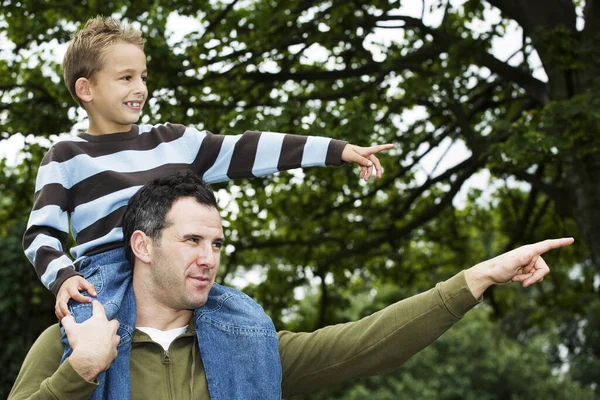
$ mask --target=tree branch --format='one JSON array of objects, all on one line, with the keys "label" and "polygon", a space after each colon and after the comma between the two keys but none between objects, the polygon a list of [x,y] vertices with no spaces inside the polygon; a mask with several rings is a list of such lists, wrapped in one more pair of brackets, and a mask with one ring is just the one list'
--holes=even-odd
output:
[{"label": "tree branch", "polygon": [[539,28],[550,29],[562,25],[573,31],[576,31],[576,15],[574,6],[572,0],[488,0],[489,3],[500,10],[502,14],[516,21],[524,29],[530,33],[536,32]]},{"label": "tree branch", "polygon": [[[509,64],[498,59],[484,50],[480,50],[478,53],[474,54],[475,59],[494,73],[504,79],[515,83],[527,91],[530,96],[543,105],[548,102],[548,89],[545,83],[531,76],[528,72],[516,67],[514,67]],[[443,43],[443,47],[447,48],[451,45],[460,43],[462,39],[453,36],[446,31],[439,29],[434,29],[427,26],[420,20],[415,18],[403,16],[389,16],[384,20],[402,20],[407,28],[408,26],[421,29],[430,34]]]},{"label": "tree branch", "polygon": [[523,88],[533,98],[542,105],[549,103],[549,92],[546,83],[543,82],[535,78],[526,71],[508,64],[499,60],[492,55],[484,51],[476,56],[483,66],[488,68],[503,79],[513,82]]},{"label": "tree branch", "polygon": [[216,17],[209,21],[209,23],[207,27],[202,35],[203,37],[206,32],[213,31],[215,24],[220,23],[234,7],[239,0],[234,0],[226,6]]},{"label": "tree branch", "polygon": [[452,183],[449,191],[445,193],[438,203],[423,212],[411,221],[399,228],[394,227],[394,221],[401,216],[401,212],[392,212],[390,218],[390,226],[386,228],[372,231],[371,240],[365,241],[351,248],[346,248],[342,252],[334,254],[326,260],[326,263],[333,263],[337,262],[341,259],[347,258],[373,251],[373,249],[379,247],[382,243],[386,243],[390,240],[396,241],[400,238],[405,236],[414,230],[428,222],[434,218],[450,205],[452,201],[466,180],[482,165],[483,161],[471,158],[471,163],[456,180]]},{"label": "tree branch", "polygon": [[418,50],[405,56],[394,59],[388,59],[384,62],[372,61],[358,68],[348,68],[341,70],[322,70],[311,68],[307,68],[297,72],[283,71],[276,73],[251,72],[244,75],[244,79],[267,81],[267,82],[291,80],[333,80],[345,78],[359,77],[364,75],[389,72],[412,68],[420,68],[420,64],[424,61],[437,57],[444,50],[441,46],[431,45]]},{"label": "tree branch", "polygon": [[[522,242],[529,225],[529,221],[532,219],[539,193],[535,187],[529,192],[527,202],[519,220],[514,224],[509,241],[502,252],[507,252],[513,249],[517,244]],[[537,176],[541,176],[541,167],[536,173]]]},{"label": "tree branch", "polygon": [[597,22],[600,21],[600,5],[597,0],[586,0],[584,11],[583,13],[585,21],[585,25],[582,34],[582,39],[585,41],[595,45],[597,40],[598,35],[600,32],[600,24]]},{"label": "tree branch", "polygon": [[572,213],[573,209],[572,205],[574,201],[572,198],[572,194],[566,189],[557,186],[546,184],[540,177],[523,171],[512,171],[515,177],[531,184],[535,188],[545,194],[554,201],[558,213],[564,216],[573,217]]}]

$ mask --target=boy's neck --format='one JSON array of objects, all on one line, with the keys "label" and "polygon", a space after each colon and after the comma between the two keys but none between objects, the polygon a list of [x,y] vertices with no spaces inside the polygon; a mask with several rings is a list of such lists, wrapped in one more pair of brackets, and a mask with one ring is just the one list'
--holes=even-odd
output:
[{"label": "boy's neck", "polygon": [[87,134],[95,136],[106,135],[128,132],[131,131],[133,124],[115,126],[103,128],[95,126],[90,123]]}]

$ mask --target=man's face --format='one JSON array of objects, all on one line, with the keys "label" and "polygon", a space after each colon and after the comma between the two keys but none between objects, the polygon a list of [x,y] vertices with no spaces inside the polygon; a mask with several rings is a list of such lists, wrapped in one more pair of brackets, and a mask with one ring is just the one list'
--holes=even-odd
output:
[{"label": "man's face", "polygon": [[216,208],[203,205],[190,197],[185,197],[177,200],[167,214],[165,228],[159,241],[153,243],[151,268],[152,290],[156,299],[166,306],[176,310],[193,309],[200,307],[206,303],[209,292],[213,286],[220,262],[220,254],[223,247],[224,237],[220,215]]}]

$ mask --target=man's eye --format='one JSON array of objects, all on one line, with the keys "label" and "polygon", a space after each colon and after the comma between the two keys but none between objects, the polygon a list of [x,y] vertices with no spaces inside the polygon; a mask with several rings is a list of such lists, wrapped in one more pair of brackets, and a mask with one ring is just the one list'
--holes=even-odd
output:
[{"label": "man's eye", "polygon": [[187,239],[189,240],[187,241],[191,241],[193,243],[198,243],[199,241],[199,239],[197,238],[191,237]]},{"label": "man's eye", "polygon": [[221,250],[223,247],[223,243],[221,242],[215,242],[214,244],[213,242],[213,247],[217,248],[215,249]]}]

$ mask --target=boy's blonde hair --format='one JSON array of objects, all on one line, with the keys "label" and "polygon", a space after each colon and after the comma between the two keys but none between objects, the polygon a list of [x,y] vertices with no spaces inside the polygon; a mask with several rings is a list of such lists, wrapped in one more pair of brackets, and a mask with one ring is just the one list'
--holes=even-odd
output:
[{"label": "boy's blonde hair", "polygon": [[79,105],[84,106],[75,91],[75,83],[80,78],[92,79],[97,72],[102,69],[104,57],[111,46],[120,43],[127,43],[136,45],[143,51],[144,43],[141,32],[129,26],[122,26],[112,18],[106,18],[98,16],[88,20],[85,26],[75,34],[69,44],[62,64],[64,80],[71,95]]}]

